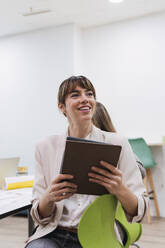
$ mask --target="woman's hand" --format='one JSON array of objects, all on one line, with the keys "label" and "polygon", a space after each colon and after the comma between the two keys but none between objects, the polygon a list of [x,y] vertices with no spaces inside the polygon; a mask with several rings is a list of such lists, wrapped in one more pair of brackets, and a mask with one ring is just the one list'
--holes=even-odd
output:
[{"label": "woman's hand", "polygon": [[71,182],[68,181],[74,178],[73,177],[72,175],[64,174],[59,174],[57,178],[54,180],[52,182],[50,186],[43,196],[40,200],[39,202],[38,209],[40,216],[43,218],[50,216],[55,209],[56,206],[55,203],[68,198],[74,194],[77,190],[77,185]]},{"label": "woman's hand", "polygon": [[59,174],[57,178],[54,180],[49,188],[46,193],[50,201],[57,202],[68,198],[74,194],[77,190],[77,185],[76,185],[73,183],[69,182],[69,180],[73,179],[73,177],[72,175],[64,174]]},{"label": "woman's hand", "polygon": [[[92,173],[88,173],[90,183],[91,182],[93,182],[101,185],[105,187],[109,193],[111,193],[117,196],[117,195],[121,190],[123,188],[122,177],[122,172],[118,169],[116,168],[112,165],[104,161],[101,161],[100,163],[103,167],[103,169],[99,168],[94,166],[91,168],[93,172]],[[105,167],[106,169],[106,170],[104,169]]]},{"label": "woman's hand", "polygon": [[101,185],[105,187],[108,191],[110,193],[115,194],[118,199],[121,203],[123,207],[129,215],[133,217],[133,216],[137,215],[138,209],[138,200],[136,196],[122,181],[122,173],[121,171],[110,164],[104,161],[99,162],[103,167],[103,169],[94,166],[91,168],[93,172],[92,173],[88,173],[90,183],[91,182],[93,182]]}]

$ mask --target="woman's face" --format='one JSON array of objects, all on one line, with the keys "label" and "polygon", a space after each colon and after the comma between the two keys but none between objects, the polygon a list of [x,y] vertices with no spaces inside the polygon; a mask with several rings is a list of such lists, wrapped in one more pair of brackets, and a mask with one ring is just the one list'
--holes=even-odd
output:
[{"label": "woman's face", "polygon": [[81,123],[86,120],[92,120],[93,115],[94,113],[96,102],[92,91],[82,88],[79,86],[77,86],[74,90],[67,95],[65,101],[65,105],[61,105],[60,109],[64,112],[70,123],[75,122],[79,122]]}]

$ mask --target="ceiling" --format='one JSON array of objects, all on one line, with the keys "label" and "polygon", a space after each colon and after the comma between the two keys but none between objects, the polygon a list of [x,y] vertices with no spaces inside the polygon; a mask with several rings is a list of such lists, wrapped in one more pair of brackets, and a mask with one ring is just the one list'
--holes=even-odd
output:
[{"label": "ceiling", "polygon": [[[0,36],[10,35],[19,33],[57,25],[61,25],[69,23],[74,23],[82,28],[86,28],[105,24],[123,20],[127,19],[159,12],[165,11],[165,0],[124,0],[124,2],[116,4],[111,3],[107,0],[0,0]],[[49,10],[49,12],[41,14],[24,16],[24,14],[27,14],[31,12],[43,11],[45,10]]]}]

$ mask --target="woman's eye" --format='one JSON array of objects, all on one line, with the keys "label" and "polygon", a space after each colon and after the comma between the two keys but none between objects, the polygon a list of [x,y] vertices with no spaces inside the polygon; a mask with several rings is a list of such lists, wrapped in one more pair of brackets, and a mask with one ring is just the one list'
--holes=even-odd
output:
[{"label": "woman's eye", "polygon": [[93,92],[88,92],[88,96],[93,96]]},{"label": "woman's eye", "polygon": [[78,93],[75,93],[70,96],[72,97],[78,97]]}]

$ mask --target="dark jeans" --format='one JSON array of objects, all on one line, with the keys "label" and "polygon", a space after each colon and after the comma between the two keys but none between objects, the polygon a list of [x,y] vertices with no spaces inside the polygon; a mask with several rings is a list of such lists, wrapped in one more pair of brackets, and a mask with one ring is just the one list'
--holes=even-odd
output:
[{"label": "dark jeans", "polygon": [[82,248],[82,247],[79,242],[77,235],[77,233],[67,231],[63,230],[57,228],[56,230],[49,234],[45,236],[35,240],[31,241],[26,247],[27,248]]}]

